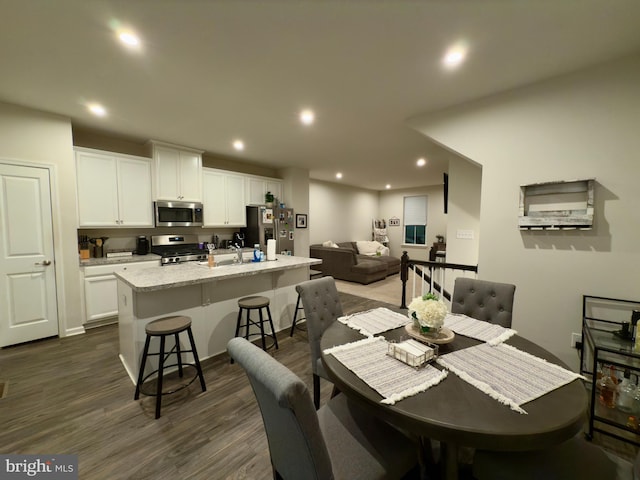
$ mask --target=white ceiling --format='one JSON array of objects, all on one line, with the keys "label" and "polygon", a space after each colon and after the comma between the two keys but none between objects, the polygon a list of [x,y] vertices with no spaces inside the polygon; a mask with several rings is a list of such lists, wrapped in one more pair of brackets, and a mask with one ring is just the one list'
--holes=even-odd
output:
[{"label": "white ceiling", "polygon": [[[337,170],[344,173],[343,183],[381,191],[388,182],[394,189],[440,183],[447,168],[447,154],[405,124],[406,119],[640,51],[640,0],[594,0],[268,1],[143,0],[111,1],[75,0],[0,0],[0,100],[67,116],[77,125],[140,141],[154,138],[269,167],[308,167],[311,178],[332,181]],[[440,64],[445,48],[460,40],[468,44],[468,61],[456,71],[445,71]],[[117,41],[112,27],[118,22],[137,31],[144,45],[139,53],[128,51]],[[302,107],[314,108],[317,122],[311,127],[303,127],[296,118]],[[100,101],[109,111],[108,117],[96,118],[85,109],[86,101]],[[247,149],[240,155],[232,149],[231,141],[242,137]],[[424,155],[430,164],[418,171],[414,161]]]}]

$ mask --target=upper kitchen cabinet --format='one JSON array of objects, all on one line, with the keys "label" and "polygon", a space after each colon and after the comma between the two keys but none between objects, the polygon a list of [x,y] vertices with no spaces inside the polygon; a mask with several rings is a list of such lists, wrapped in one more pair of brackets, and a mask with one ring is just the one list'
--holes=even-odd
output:
[{"label": "upper kitchen cabinet", "polygon": [[270,191],[279,202],[283,202],[283,184],[282,180],[273,178],[253,176],[246,176],[246,205],[265,205],[265,194]]},{"label": "upper kitchen cabinet", "polygon": [[146,158],[84,148],[75,148],[77,179],[77,192],[79,219],[79,227],[89,228],[98,227],[153,227],[153,214],[151,192],[151,172],[150,159]]},{"label": "upper kitchen cabinet", "polygon": [[155,141],[151,141],[153,162],[153,183],[153,200],[172,200],[202,202],[202,151]]},{"label": "upper kitchen cabinet", "polygon": [[246,227],[245,193],[245,177],[225,171],[207,168],[203,168],[203,207],[204,227]]}]

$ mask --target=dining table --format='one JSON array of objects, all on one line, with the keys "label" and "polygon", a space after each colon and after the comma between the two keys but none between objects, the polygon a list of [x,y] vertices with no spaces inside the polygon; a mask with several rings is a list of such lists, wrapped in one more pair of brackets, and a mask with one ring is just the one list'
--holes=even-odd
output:
[{"label": "dining table", "polygon": [[[442,381],[426,390],[402,399],[392,404],[382,403],[383,397],[327,350],[365,338],[363,334],[337,320],[326,329],[321,339],[322,362],[329,377],[339,390],[374,415],[422,439],[436,440],[440,442],[440,466],[443,478],[454,479],[458,476],[458,450],[463,447],[495,451],[523,451],[541,449],[557,445],[576,435],[584,426],[587,407],[587,392],[581,380],[572,381],[522,405],[526,413],[519,412],[500,402],[450,371]],[[539,345],[515,334],[503,343],[567,369],[561,360]],[[456,352],[484,343],[457,333],[451,342],[437,346],[440,359],[448,353]],[[401,341],[407,338],[405,327],[399,327],[379,334],[389,341]],[[439,371],[444,369],[441,365],[433,364]]]}]

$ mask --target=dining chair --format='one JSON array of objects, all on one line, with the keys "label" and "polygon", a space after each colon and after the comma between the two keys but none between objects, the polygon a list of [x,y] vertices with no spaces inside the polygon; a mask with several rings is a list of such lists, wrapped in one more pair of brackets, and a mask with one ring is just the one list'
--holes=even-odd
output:
[{"label": "dining chair", "polygon": [[599,447],[583,439],[581,434],[557,446],[542,450],[523,452],[493,452],[476,450],[473,462],[473,477],[477,480],[536,480],[541,479],[550,480],[583,479],[632,480],[640,480],[638,473],[638,459],[636,459],[636,468],[632,463],[605,451]]},{"label": "dining chair", "polygon": [[314,404],[318,410],[320,402],[320,377],[330,381],[329,377],[325,370],[321,360],[321,353],[320,340],[325,330],[343,314],[342,306],[334,278],[330,276],[306,281],[299,284],[295,287],[302,302],[306,319],[310,348],[313,379],[313,392]]},{"label": "dining chair", "polygon": [[230,339],[227,346],[228,354],[245,370],[256,397],[262,416],[269,446],[270,458],[275,479],[346,479],[374,479],[401,478],[417,466],[417,446],[397,430],[377,418],[366,413],[358,408],[342,394],[337,395],[319,410],[315,410],[306,384],[290,370],[261,349],[240,337]]},{"label": "dining chair", "polygon": [[455,280],[453,295],[451,302],[451,313],[460,313],[476,319],[500,325],[507,328],[511,328],[515,285],[468,278],[460,277]]}]

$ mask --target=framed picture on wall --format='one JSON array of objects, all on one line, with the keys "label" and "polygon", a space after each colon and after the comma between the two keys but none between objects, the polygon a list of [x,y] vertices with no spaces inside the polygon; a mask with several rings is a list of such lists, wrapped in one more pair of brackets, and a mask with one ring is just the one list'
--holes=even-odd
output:
[{"label": "framed picture on wall", "polygon": [[307,215],[305,214],[296,214],[296,228],[307,228]]}]

